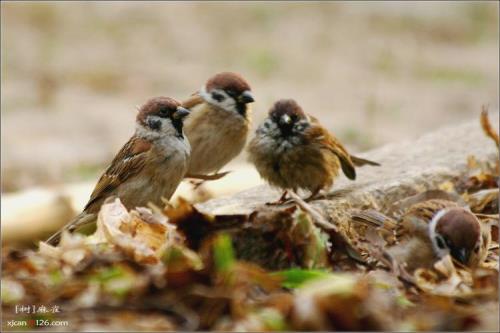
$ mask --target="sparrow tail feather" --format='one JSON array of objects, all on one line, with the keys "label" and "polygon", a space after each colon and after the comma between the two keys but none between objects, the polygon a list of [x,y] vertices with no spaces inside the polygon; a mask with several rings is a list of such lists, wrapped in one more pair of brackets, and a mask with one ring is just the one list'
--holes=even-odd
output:
[{"label": "sparrow tail feather", "polygon": [[389,231],[393,231],[397,229],[398,225],[396,221],[389,217],[377,211],[369,209],[371,210],[356,211],[352,213],[351,217],[353,221],[360,222],[366,225],[382,229]]},{"label": "sparrow tail feather", "polygon": [[380,166],[380,164],[376,162],[365,159],[351,155],[350,158],[354,165],[359,167],[364,165],[379,166]]},{"label": "sparrow tail feather", "polygon": [[78,215],[72,220],[59,230],[47,239],[48,240],[44,241],[50,245],[55,246],[60,242],[61,236],[64,231],[68,231],[71,233],[77,230],[94,222],[97,218],[96,214],[83,212]]}]

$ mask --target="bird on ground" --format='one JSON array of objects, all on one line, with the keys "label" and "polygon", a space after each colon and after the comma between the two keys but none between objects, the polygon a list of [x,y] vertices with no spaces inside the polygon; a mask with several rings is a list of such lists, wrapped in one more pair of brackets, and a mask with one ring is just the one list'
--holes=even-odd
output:
[{"label": "bird on ground", "polygon": [[420,267],[430,267],[439,259],[448,254],[462,265],[470,267],[476,267],[486,259],[491,239],[490,230],[486,225],[482,225],[478,219],[467,207],[463,207],[456,202],[443,199],[431,199],[413,204],[403,213],[398,221],[380,213],[368,210],[354,213],[353,220],[394,233],[397,243],[386,250],[400,262],[405,264],[408,269],[412,271]]},{"label": "bird on ground", "polygon": [[66,230],[70,232],[83,230],[90,226],[94,226],[101,206],[108,197],[118,197],[128,209],[146,205],[150,202],[160,205],[162,196],[168,200],[173,194],[188,170],[190,153],[190,145],[183,132],[183,121],[190,112],[174,99],[166,97],[157,97],[151,99],[140,108],[136,118],[136,124],[135,133],[121,149],[98,181],[89,199],[82,212],[60,230],[50,237],[47,242],[53,245],[58,243],[62,232]]},{"label": "bird on ground", "polygon": [[269,111],[269,115],[258,128],[248,147],[249,159],[255,166],[261,177],[267,181],[270,185],[284,190],[283,196],[276,203],[284,203],[288,189],[296,192],[300,189],[308,190],[311,194],[307,200],[314,199],[321,190],[330,188],[341,170],[351,181],[356,178],[356,167],[366,165],[379,166],[378,163],[351,155],[334,135],[329,132],[316,118],[304,112],[294,99],[283,99],[276,102]]}]

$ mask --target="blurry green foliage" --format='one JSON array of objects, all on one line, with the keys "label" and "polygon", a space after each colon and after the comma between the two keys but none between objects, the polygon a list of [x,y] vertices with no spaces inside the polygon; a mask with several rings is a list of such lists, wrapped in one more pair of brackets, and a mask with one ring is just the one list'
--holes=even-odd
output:
[{"label": "blurry green foliage", "polygon": [[252,70],[256,71],[259,75],[263,77],[267,77],[276,71],[279,65],[279,60],[278,56],[268,49],[250,49],[246,56],[248,65]]},{"label": "blurry green foliage", "polygon": [[324,278],[330,274],[328,271],[324,270],[312,269],[307,269],[294,268],[285,270],[272,273],[272,275],[282,277],[282,286],[286,288],[298,288],[305,283],[312,280],[320,278]]},{"label": "blurry green foliage", "polygon": [[384,33],[397,34],[405,33],[413,35],[422,40],[462,44],[476,43],[487,39],[498,38],[497,30],[498,22],[498,4],[491,2],[465,2],[450,4],[450,8],[435,8],[435,10],[447,10],[447,15],[420,15],[404,13],[397,15],[385,15],[380,12],[373,13],[369,18],[369,23],[373,28],[382,30]]},{"label": "blurry green foliage", "polygon": [[359,149],[365,150],[373,147],[374,143],[372,139],[369,135],[364,129],[357,127],[346,127],[341,130],[341,134],[340,136],[344,142],[356,145],[361,148]]},{"label": "blurry green foliage", "polygon": [[458,82],[470,85],[478,85],[484,83],[486,79],[483,74],[477,71],[471,69],[454,67],[446,67],[418,66],[415,70],[415,75],[420,78],[426,80],[445,83]]},{"label": "blurry green foliage", "polygon": [[67,180],[78,179],[84,179],[88,180],[96,178],[99,174],[103,172],[105,166],[100,164],[87,164],[81,163],[70,169],[65,173],[65,177]]},{"label": "blurry green foliage", "polygon": [[382,73],[389,75],[394,75],[397,71],[396,63],[395,62],[396,60],[393,54],[390,50],[391,49],[383,49],[376,57],[375,55],[375,60],[373,66],[376,70]]},{"label": "blurry green foliage", "polygon": [[227,234],[221,234],[216,237],[213,247],[214,255],[214,260],[217,271],[224,272],[229,271],[235,262],[235,257],[231,239]]}]

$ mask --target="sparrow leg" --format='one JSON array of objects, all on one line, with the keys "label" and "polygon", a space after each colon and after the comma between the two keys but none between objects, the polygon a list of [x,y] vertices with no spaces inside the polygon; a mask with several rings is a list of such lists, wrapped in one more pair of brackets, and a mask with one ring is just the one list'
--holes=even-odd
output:
[{"label": "sparrow leg", "polygon": [[287,199],[288,192],[289,191],[285,190],[279,199],[276,201],[266,203],[266,205],[280,205],[285,203],[290,199]]},{"label": "sparrow leg", "polygon": [[202,185],[207,181],[205,180],[196,180],[192,179],[191,181],[190,179],[190,184],[194,185],[193,186],[193,190],[195,191]]},{"label": "sparrow leg", "polygon": [[318,196],[319,192],[320,192],[320,188],[316,189],[312,192],[310,196],[305,199],[306,202],[312,201],[312,200],[320,198],[322,196]]}]

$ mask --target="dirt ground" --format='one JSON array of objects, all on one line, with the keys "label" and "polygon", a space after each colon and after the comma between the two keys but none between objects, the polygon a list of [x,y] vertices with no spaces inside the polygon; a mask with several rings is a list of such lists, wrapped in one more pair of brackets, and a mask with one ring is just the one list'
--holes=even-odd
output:
[{"label": "dirt ground", "polygon": [[[499,68],[498,3],[299,3],[178,3],[1,3],[1,150],[2,191],[6,192],[37,185],[52,185],[86,179],[94,179],[132,133],[136,107],[152,96],[163,95],[183,99],[199,88],[211,74],[227,70],[241,72],[251,84],[257,100],[254,106],[254,127],[264,118],[271,104],[279,98],[293,97],[310,113],[314,114],[355,153],[390,142],[411,139],[442,126],[477,118],[483,104],[489,104],[492,111],[498,112]],[[237,162],[246,161],[243,154]]]}]

